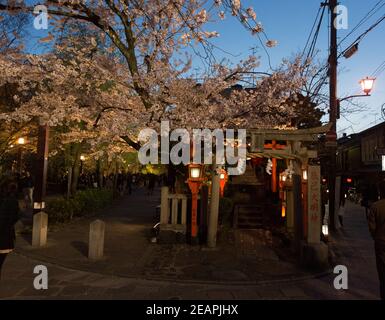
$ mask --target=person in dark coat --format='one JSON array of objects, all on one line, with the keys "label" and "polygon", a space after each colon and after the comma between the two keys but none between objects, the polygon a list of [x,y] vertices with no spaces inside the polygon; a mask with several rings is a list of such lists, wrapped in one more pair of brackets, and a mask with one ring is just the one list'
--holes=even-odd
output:
[{"label": "person in dark coat", "polygon": [[369,212],[368,219],[369,229],[375,243],[375,249],[376,261],[378,273],[380,284],[380,291],[381,299],[385,301],[385,181],[382,181],[380,185],[380,196],[381,200],[374,202],[371,207]]},{"label": "person in dark coat", "polygon": [[0,200],[0,278],[1,276],[1,270],[5,260],[8,254],[14,250],[15,244],[15,229],[14,227],[18,219],[19,209],[19,204],[17,198],[17,185],[14,183],[10,183],[6,191],[4,196]]},{"label": "person in dark coat", "polygon": [[368,217],[370,207],[374,202],[378,201],[378,193],[376,185],[372,184],[370,184],[364,189],[363,194],[363,198],[361,204],[361,205],[365,207],[366,211],[366,216]]}]

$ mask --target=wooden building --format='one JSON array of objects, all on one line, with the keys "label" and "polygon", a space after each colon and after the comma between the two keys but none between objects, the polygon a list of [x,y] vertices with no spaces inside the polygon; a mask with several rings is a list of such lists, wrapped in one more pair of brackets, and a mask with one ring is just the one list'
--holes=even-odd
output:
[{"label": "wooden building", "polygon": [[385,178],[385,172],[382,171],[382,154],[385,154],[385,121],[379,124],[356,134],[346,135],[339,139],[338,140],[337,163],[337,174],[342,177],[343,183],[348,186],[360,189],[370,184],[374,184],[377,185],[381,180]]}]

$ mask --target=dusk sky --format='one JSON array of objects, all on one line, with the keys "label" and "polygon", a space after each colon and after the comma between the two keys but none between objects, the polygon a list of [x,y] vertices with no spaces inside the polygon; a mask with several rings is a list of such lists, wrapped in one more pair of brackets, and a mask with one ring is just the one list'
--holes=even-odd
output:
[{"label": "dusk sky", "polygon": [[[273,0],[271,1],[249,1],[255,8],[258,18],[263,24],[268,37],[278,41],[278,46],[269,50],[272,67],[278,65],[282,58],[289,57],[303,50],[321,2],[317,0],[297,0],[293,1],[281,0]],[[348,60],[342,57],[339,61],[339,97],[345,97],[354,94],[361,94],[359,80],[372,74],[375,70],[385,59],[385,21],[384,21],[367,35],[360,44],[358,52]],[[345,120],[342,116],[338,123],[338,134],[359,132],[384,120],[381,116],[381,107],[385,102],[385,71],[377,79],[372,97],[359,98],[354,101],[367,104],[367,111],[356,114],[347,114]],[[246,32],[243,27],[236,23],[234,19],[228,19],[216,30],[222,34],[217,42],[220,47],[237,54],[251,54],[250,48],[259,45],[259,41]],[[345,5],[349,11],[349,30],[339,30],[339,39],[344,38],[357,24],[379,1],[375,0],[360,1],[356,0],[343,0],[339,3]],[[359,35],[365,31],[385,13],[385,0],[382,8],[342,43],[341,50],[346,49]],[[325,16],[317,46],[320,51],[319,59],[326,61],[328,54],[328,34],[329,16]],[[269,68],[267,58],[263,50],[259,49],[258,53],[260,54],[262,61],[260,69],[264,71]]]},{"label": "dusk sky", "polygon": [[[268,50],[273,68],[277,66],[283,58],[290,57],[297,53],[302,52],[320,6],[320,0],[297,0],[293,1],[281,0],[247,1],[242,1],[245,6],[252,5],[257,13],[258,21],[262,22],[266,33],[270,39],[279,41],[277,47]],[[339,97],[342,98],[354,94],[361,94],[359,80],[367,76],[371,76],[376,69],[385,59],[385,20],[363,39],[356,54],[348,60],[342,57],[339,61]],[[269,71],[267,56],[256,37],[251,35],[241,24],[228,14],[228,18],[218,24],[218,21],[210,25],[210,31],[219,31],[220,37],[214,41],[219,47],[233,54],[234,56],[225,55],[235,63],[244,57],[252,53],[252,47],[257,47],[257,53],[261,58],[261,65],[258,71]],[[384,120],[381,115],[381,107],[385,102],[385,70],[377,79],[372,97],[355,99],[354,102],[365,104],[368,109],[363,112],[352,114],[345,114],[338,122],[339,136],[344,132],[349,134],[359,132]],[[341,44],[340,51],[346,49],[359,35],[365,31],[385,13],[385,1],[373,0],[360,1],[356,0],[342,0],[340,4],[345,5],[349,11],[349,30],[339,30],[339,39],[344,38],[357,24],[377,3],[381,2],[380,9]],[[326,61],[328,54],[329,15],[325,15],[323,23],[318,40],[317,47],[320,51],[318,57],[321,62]],[[46,36],[48,32],[34,30],[33,35],[34,39]],[[35,52],[41,51],[43,45],[35,43],[32,47]],[[217,51],[218,56],[224,53]]]}]

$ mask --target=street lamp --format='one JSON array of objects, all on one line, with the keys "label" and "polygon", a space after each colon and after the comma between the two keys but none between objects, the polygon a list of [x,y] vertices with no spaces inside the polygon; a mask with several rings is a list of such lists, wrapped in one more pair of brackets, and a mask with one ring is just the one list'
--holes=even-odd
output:
[{"label": "street lamp", "polygon": [[362,89],[366,95],[370,95],[371,92],[373,88],[375,80],[375,78],[366,77],[366,78],[361,80],[360,82]]},{"label": "street lamp", "polygon": [[201,166],[199,165],[190,164],[189,169],[189,177],[191,180],[200,179],[202,173]]},{"label": "street lamp", "polygon": [[83,155],[81,155],[80,158],[81,165],[80,170],[81,175],[83,172],[83,164],[86,159],[87,158]]},{"label": "street lamp", "polygon": [[194,164],[190,163],[188,168],[189,172],[188,184],[192,195],[191,218],[191,242],[196,244],[198,232],[197,219],[198,198],[198,194],[201,186],[204,180],[203,175],[203,166],[199,164]]},{"label": "street lamp", "polygon": [[20,145],[24,145],[26,142],[25,138],[21,137],[19,139],[18,137],[17,144]]},{"label": "street lamp", "polygon": [[221,169],[220,172],[220,196],[223,197],[224,195],[224,189],[228,180],[228,175],[225,169]]},{"label": "street lamp", "polygon": [[360,85],[361,83],[362,90],[364,93],[365,94],[353,95],[339,99],[337,101],[337,119],[341,118],[340,117],[340,103],[347,100],[358,97],[369,97],[373,89],[375,80],[377,80],[375,78],[367,77],[359,81]]}]

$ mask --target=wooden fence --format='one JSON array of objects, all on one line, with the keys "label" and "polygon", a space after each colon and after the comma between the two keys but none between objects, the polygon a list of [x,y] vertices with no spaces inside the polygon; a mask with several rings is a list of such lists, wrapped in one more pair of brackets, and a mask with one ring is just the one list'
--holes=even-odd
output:
[{"label": "wooden fence", "polygon": [[171,231],[186,233],[187,217],[187,207],[188,195],[182,194],[170,194],[168,187],[162,187],[161,196],[161,203],[160,226],[160,230],[173,230]]}]

